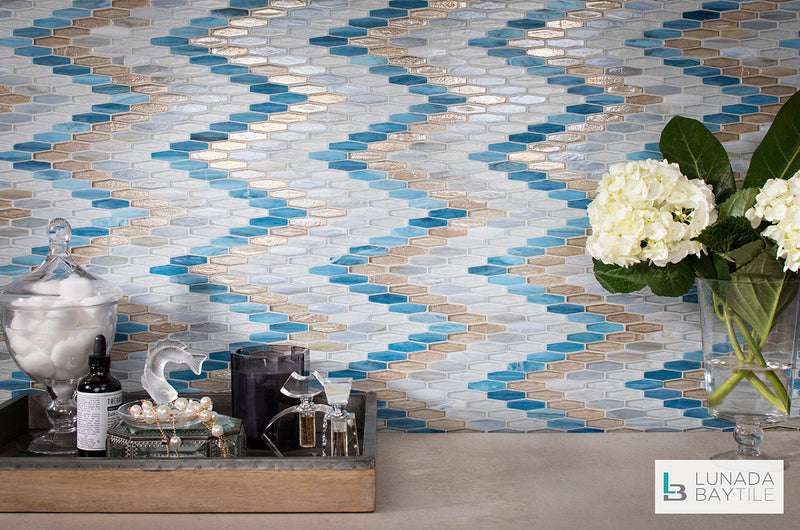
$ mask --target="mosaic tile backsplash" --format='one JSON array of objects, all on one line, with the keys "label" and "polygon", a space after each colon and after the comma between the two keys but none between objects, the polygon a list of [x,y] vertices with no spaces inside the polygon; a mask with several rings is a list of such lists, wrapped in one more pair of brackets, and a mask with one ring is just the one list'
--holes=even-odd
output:
[{"label": "mosaic tile backsplash", "polygon": [[[176,367],[169,379],[178,390],[208,392],[229,388],[229,351],[250,343],[289,342],[311,348],[311,369],[355,378],[356,389],[378,392],[380,428],[410,432],[687,430],[730,426],[708,416],[704,403],[697,309],[691,296],[673,299],[647,294],[609,295],[594,280],[583,246],[588,227],[586,208],[602,172],[613,162],[657,157],[660,129],[676,114],[699,119],[724,142],[740,172],[781,104],[800,87],[800,1],[712,1],[206,0],[0,0],[0,286],[40,264],[46,249],[46,224],[56,216],[73,223],[73,253],[81,265],[124,288],[112,366],[128,390],[138,389],[147,345],[168,336],[210,355],[200,376]],[[0,399],[35,387],[0,350]]]}]

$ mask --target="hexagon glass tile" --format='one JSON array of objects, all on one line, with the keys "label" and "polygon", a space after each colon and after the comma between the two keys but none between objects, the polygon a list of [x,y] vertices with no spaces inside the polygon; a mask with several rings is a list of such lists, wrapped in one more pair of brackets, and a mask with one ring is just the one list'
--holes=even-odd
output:
[{"label": "hexagon glass tile", "polygon": [[[227,390],[230,351],[247,344],[281,342],[309,347],[312,370],[353,378],[355,390],[377,392],[379,428],[407,432],[590,432],[729,429],[706,412],[696,304],[691,295],[671,300],[644,293],[608,294],[595,282],[583,247],[588,228],[586,207],[599,178],[611,162],[657,157],[659,131],[676,113],[700,120],[725,144],[739,173],[780,106],[800,85],[800,1],[659,1],[271,0],[55,0],[46,3],[19,0],[0,7],[0,286],[28,272],[44,259],[47,221],[64,216],[74,225],[73,250],[77,262],[125,290],[113,350],[113,370],[128,390],[137,389],[148,345],[163,338],[177,339],[210,356],[200,376],[175,366],[168,377],[181,393]],[[0,399],[39,390],[2,350],[0,354]]]}]

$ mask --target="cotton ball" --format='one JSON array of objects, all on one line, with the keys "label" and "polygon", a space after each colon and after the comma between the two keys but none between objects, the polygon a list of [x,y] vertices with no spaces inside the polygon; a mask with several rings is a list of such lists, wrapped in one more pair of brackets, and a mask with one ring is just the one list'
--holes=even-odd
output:
[{"label": "cotton ball", "polygon": [[6,329],[6,338],[10,349],[14,354],[16,358],[26,356],[37,351],[36,344],[31,339],[27,333],[21,332],[14,330]]},{"label": "cotton ball", "polygon": [[32,311],[15,311],[11,320],[8,326],[9,329],[23,331],[34,331],[41,330],[44,321],[44,317],[41,313]]},{"label": "cotton ball", "polygon": [[83,333],[78,331],[65,335],[58,341],[54,344],[50,357],[53,363],[61,374],[69,378],[81,377],[88,369],[87,359],[91,351],[91,346],[94,336],[91,331],[87,333],[84,329]]},{"label": "cotton ball", "polygon": [[45,321],[42,325],[47,329],[56,332],[67,332],[82,324],[83,311],[79,309],[74,309],[60,308],[50,310],[45,313]]},{"label": "cotton ball", "polygon": [[61,280],[55,280],[42,281],[36,282],[32,284],[30,288],[32,293],[39,295],[56,295],[60,294],[61,288]]},{"label": "cotton ball", "polygon": [[76,275],[72,275],[61,281],[61,296],[73,300],[81,300],[92,296],[95,294],[93,285],[91,280]]},{"label": "cotton ball", "polygon": [[21,369],[35,379],[41,380],[46,379],[51,379],[55,378],[57,374],[57,370],[49,355],[37,351],[24,356],[17,356],[15,359]]}]

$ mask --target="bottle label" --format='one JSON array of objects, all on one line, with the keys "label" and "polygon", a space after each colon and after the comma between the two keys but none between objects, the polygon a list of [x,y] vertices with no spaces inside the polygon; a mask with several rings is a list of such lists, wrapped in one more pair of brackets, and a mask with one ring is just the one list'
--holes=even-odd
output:
[{"label": "bottle label", "polygon": [[117,410],[122,401],[122,390],[114,392],[100,393],[76,392],[77,414],[77,443],[78,449],[91,451],[106,450],[106,439],[108,427],[114,424],[118,417]]}]

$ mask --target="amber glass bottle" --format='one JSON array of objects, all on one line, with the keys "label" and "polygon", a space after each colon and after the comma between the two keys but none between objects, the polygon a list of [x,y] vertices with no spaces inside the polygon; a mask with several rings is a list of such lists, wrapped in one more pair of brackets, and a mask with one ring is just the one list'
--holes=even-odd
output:
[{"label": "amber glass bottle", "polygon": [[122,388],[119,380],[110,375],[110,367],[111,359],[106,353],[106,338],[99,334],[95,339],[93,353],[89,358],[89,365],[90,373],[79,382],[76,393],[77,411],[77,436],[78,456],[99,457],[106,457],[106,440],[108,427],[112,425],[117,419],[117,410],[122,400]]}]

